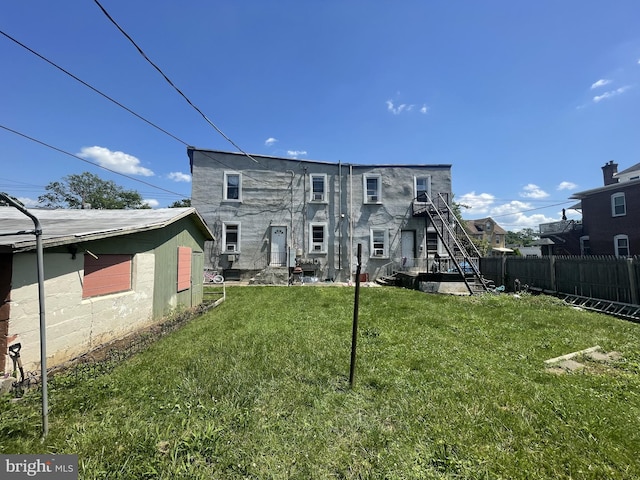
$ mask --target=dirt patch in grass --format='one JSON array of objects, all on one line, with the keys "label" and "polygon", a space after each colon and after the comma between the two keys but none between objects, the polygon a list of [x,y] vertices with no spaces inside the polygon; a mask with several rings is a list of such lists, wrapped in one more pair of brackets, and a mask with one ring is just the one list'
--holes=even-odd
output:
[{"label": "dirt patch in grass", "polygon": [[617,366],[623,359],[622,355],[618,352],[614,351],[606,353],[599,351],[594,351],[588,353],[582,354],[573,358],[560,360],[547,366],[546,371],[550,373],[560,375],[574,373],[603,374],[615,374],[617,370]]}]

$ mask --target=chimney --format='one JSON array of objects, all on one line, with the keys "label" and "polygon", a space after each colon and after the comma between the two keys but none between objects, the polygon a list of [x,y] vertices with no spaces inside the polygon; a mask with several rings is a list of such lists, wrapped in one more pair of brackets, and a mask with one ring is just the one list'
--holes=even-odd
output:
[{"label": "chimney", "polygon": [[613,176],[617,174],[617,170],[618,164],[612,160],[605,164],[602,168],[604,180],[604,184],[605,186],[613,184],[618,183],[618,179]]}]

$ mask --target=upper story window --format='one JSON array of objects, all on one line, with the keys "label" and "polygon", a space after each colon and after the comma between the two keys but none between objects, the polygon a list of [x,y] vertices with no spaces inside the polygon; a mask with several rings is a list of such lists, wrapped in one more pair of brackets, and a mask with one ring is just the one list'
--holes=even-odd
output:
[{"label": "upper story window", "polygon": [[388,229],[370,229],[370,257],[378,257],[385,258],[389,256],[388,249],[389,240]]},{"label": "upper story window", "polygon": [[241,174],[236,172],[224,172],[224,200],[229,201],[242,201],[242,181]]},{"label": "upper story window", "polygon": [[223,223],[223,235],[224,243],[222,247],[224,252],[240,252],[240,223],[228,222]]},{"label": "upper story window", "polygon": [[311,223],[310,228],[309,249],[310,253],[327,253],[327,227],[325,223]]},{"label": "upper story window", "polygon": [[625,193],[616,193],[611,195],[611,200],[612,216],[622,216],[626,215],[626,208]]},{"label": "upper story window", "polygon": [[627,235],[622,234],[614,236],[614,241],[615,255],[619,257],[630,257],[629,241]]},{"label": "upper story window", "polygon": [[327,184],[326,178],[326,174],[310,174],[311,186],[311,196],[310,201],[315,202],[327,202],[326,188]]},{"label": "upper story window", "polygon": [[414,190],[415,198],[420,202],[427,202],[431,195],[431,176],[423,176],[421,177],[414,177]]},{"label": "upper story window", "polygon": [[382,202],[381,192],[382,183],[380,175],[364,175],[364,203],[370,203],[377,204]]}]

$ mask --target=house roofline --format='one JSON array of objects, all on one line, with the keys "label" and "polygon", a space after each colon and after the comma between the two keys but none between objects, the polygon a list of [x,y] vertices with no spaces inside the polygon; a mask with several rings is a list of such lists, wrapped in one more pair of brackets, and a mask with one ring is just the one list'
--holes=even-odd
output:
[{"label": "house roofline", "polygon": [[617,183],[612,184],[583,191],[579,192],[576,192],[568,198],[573,199],[581,200],[591,195],[603,192],[617,190],[628,187],[632,187],[640,185],[640,179],[638,180],[634,180]]},{"label": "house roofline", "polygon": [[248,155],[254,158],[262,158],[276,160],[282,160],[297,163],[303,163],[312,164],[352,166],[358,168],[405,168],[409,167],[414,168],[451,168],[452,164],[363,164],[349,163],[340,161],[336,162],[316,160],[292,158],[274,156],[259,154],[247,154],[240,152],[234,152],[219,150],[207,149],[203,149],[192,146],[187,146],[187,153],[189,157],[191,173],[193,173],[193,151],[204,152],[208,152],[214,154],[218,154],[233,155],[241,157],[248,157]]}]

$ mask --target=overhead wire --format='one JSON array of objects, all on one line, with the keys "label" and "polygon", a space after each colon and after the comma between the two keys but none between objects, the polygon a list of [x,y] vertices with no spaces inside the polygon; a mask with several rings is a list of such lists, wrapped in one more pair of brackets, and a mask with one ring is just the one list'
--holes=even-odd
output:
[{"label": "overhead wire", "polygon": [[94,0],[103,13],[109,20],[129,41],[138,51],[147,62],[157,70],[160,74],[179,95],[183,97],[186,102],[197,112],[201,115],[204,120],[212,127],[226,140],[236,148],[243,154],[252,160],[256,163],[260,163],[256,159],[242,149],[206,116],[168,77],[145,53],[124,29],[120,26],[100,3],[98,0]]},{"label": "overhead wire", "polygon": [[161,191],[184,198],[190,198],[189,196],[163,188],[145,181],[103,166],[99,164],[83,158],[77,155],[71,153],[23,133],[0,124],[0,128],[27,139],[46,147],[94,166],[131,180],[148,186]]},{"label": "overhead wire", "polygon": [[[122,103],[90,84],[56,63],[28,46],[4,31],[0,30],[0,34],[31,53],[47,63],[109,101],[151,126],[189,148],[190,144],[136,112]],[[227,168],[234,169],[235,167],[227,164],[203,151],[202,152],[204,155]],[[253,178],[251,177],[247,175],[248,178]]]},{"label": "overhead wire", "polygon": [[99,90],[70,72],[19,41],[5,32],[0,30],[0,34],[4,36],[18,45],[27,50],[36,56],[90,89],[128,112],[141,120],[188,147],[188,143],[167,131],[153,122],[147,119],[116,100],[108,95]]}]

